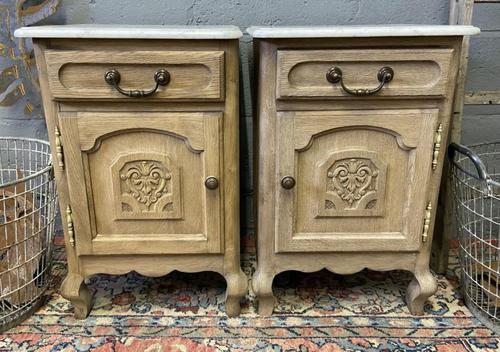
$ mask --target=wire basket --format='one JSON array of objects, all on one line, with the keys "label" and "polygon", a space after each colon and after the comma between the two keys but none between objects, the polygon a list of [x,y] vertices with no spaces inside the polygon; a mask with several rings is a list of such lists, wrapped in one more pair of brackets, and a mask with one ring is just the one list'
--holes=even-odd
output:
[{"label": "wire basket", "polygon": [[452,143],[449,147],[448,152],[452,166],[453,191],[458,229],[459,229],[460,259],[462,278],[462,288],[467,306],[477,318],[500,335],[500,166],[500,142],[474,145],[467,147]]},{"label": "wire basket", "polygon": [[56,204],[56,196],[49,144],[39,140],[23,138],[0,137],[0,331],[4,331],[18,324],[34,312],[44,302],[44,294],[49,284],[53,237],[55,228]]}]

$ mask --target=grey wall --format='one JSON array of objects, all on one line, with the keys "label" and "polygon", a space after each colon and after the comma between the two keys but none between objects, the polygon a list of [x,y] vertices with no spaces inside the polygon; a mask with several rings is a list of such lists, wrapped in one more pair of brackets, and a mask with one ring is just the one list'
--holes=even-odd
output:
[{"label": "grey wall", "polygon": [[[424,24],[448,24],[448,0],[252,0],[151,0],[147,1],[127,0],[63,0],[59,11],[44,22],[48,24],[81,23],[150,24],[193,24],[197,25],[210,24],[231,24],[239,26],[242,30],[251,25],[316,25],[405,23]],[[252,197],[251,183],[252,169],[250,161],[253,157],[251,151],[252,137],[252,114],[249,82],[252,75],[253,63],[251,38],[246,34],[241,41],[241,70],[243,88],[242,92],[241,137],[242,184],[243,226],[249,228],[254,227],[250,213]],[[481,90],[500,90],[500,80],[498,76],[500,61],[500,37],[494,32],[488,32],[473,40],[471,52],[471,65],[468,89]],[[494,138],[500,139],[500,113],[498,108],[478,108],[468,107],[464,127],[464,142],[478,141]],[[476,12],[474,23],[489,30],[500,28],[500,4],[476,4]],[[13,134],[31,134],[40,129],[40,121],[17,121],[10,128]]]}]

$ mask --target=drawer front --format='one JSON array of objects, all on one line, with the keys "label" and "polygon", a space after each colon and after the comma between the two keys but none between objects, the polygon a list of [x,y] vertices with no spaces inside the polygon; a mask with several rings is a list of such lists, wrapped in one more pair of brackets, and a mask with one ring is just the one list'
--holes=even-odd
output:
[{"label": "drawer front", "polygon": [[375,89],[380,83],[377,76],[380,69],[387,66],[393,69],[394,73],[393,79],[385,85],[375,96],[389,97],[422,96],[444,96],[448,93],[446,88],[450,78],[453,49],[358,49],[354,50],[278,50],[277,79],[277,99],[302,98],[326,98],[353,97],[342,88],[340,82],[332,83],[326,77],[328,71],[335,66],[341,70],[343,83],[349,89]]},{"label": "drawer front", "polygon": [[[224,94],[224,51],[218,51],[77,51],[47,50],[45,54],[47,63],[49,86],[54,99],[133,100],[143,101],[184,100],[223,100]],[[113,69],[120,73],[119,87],[126,91],[135,90],[148,91],[155,87],[155,73],[160,69],[166,69],[170,77],[169,82],[163,86],[159,86],[156,92],[146,97],[135,98],[122,95],[111,85],[106,82],[105,77],[106,72]]]},{"label": "drawer front", "polygon": [[435,132],[437,128],[438,110],[434,109],[391,110],[282,112],[278,114],[278,124],[276,174],[276,252],[403,251],[415,251],[420,249],[425,210],[428,203],[427,190],[432,172],[432,158]]},{"label": "drawer front", "polygon": [[62,114],[60,118],[61,134],[73,217],[76,237],[75,241],[79,255],[98,254],[162,254],[221,253],[223,249],[222,229],[223,223],[221,186],[224,182],[220,164],[222,113],[167,113],[159,112],[141,113],[140,118],[135,113],[99,112],[81,112],[74,114]]}]

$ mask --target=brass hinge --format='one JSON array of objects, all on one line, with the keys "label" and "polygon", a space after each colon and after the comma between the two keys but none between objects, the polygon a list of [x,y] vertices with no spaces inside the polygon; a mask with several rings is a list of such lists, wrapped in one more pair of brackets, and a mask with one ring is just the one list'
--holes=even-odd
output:
[{"label": "brass hinge", "polygon": [[427,206],[424,213],[424,221],[422,237],[422,242],[426,242],[428,237],[429,229],[431,221],[431,214],[432,206],[431,202],[428,202]]},{"label": "brass hinge", "polygon": [[72,211],[70,205],[68,205],[67,208],[66,212],[67,220],[68,235],[71,246],[75,246],[74,226],[73,223],[72,215]]},{"label": "brass hinge", "polygon": [[62,143],[61,138],[61,134],[59,129],[56,125],[55,128],[55,137],[56,153],[58,164],[61,170],[64,170],[64,160]]},{"label": "brass hinge", "polygon": [[438,164],[438,160],[440,153],[441,146],[442,140],[442,136],[443,128],[442,123],[440,123],[437,130],[435,134],[434,147],[433,152],[432,169],[436,171]]}]

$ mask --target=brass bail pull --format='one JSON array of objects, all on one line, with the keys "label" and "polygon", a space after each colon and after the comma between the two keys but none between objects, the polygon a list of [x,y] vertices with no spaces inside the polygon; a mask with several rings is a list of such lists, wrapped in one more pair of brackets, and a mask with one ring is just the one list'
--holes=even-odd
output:
[{"label": "brass bail pull", "polygon": [[338,67],[332,67],[327,71],[326,76],[327,81],[333,84],[340,83],[343,90],[347,93],[351,95],[358,96],[366,96],[373,95],[381,91],[385,84],[393,80],[394,76],[394,70],[390,67],[387,66],[380,69],[377,75],[378,81],[380,82],[379,86],[373,89],[353,89],[346,87],[343,81],[343,77],[342,70]]},{"label": "brass bail pull", "polygon": [[160,69],[154,73],[154,79],[156,86],[149,90],[126,90],[122,89],[119,85],[121,78],[119,71],[115,69],[111,69],[106,72],[104,76],[105,81],[123,95],[130,97],[145,97],[153,95],[157,90],[161,86],[166,86],[170,81],[171,77],[169,72],[165,69]]}]

